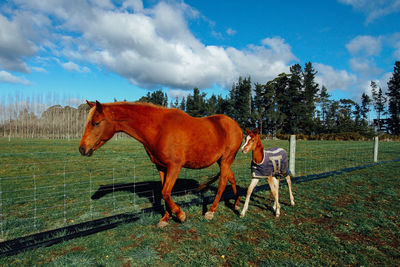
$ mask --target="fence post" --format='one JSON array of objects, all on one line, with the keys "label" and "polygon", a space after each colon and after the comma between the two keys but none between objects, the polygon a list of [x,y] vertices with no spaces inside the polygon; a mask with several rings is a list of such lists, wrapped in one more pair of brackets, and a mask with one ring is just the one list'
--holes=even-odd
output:
[{"label": "fence post", "polygon": [[295,165],[296,143],[296,137],[295,135],[291,135],[290,138],[290,148],[289,165],[289,169],[293,177],[294,175],[295,177]]},{"label": "fence post", "polygon": [[373,158],[374,162],[377,162],[378,160],[378,153],[379,139],[377,135],[375,138],[374,136],[374,147]]}]

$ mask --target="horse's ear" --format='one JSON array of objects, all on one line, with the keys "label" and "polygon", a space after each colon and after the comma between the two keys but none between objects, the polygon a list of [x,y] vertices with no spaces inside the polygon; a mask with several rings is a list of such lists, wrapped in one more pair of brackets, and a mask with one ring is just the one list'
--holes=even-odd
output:
[{"label": "horse's ear", "polygon": [[251,132],[251,130],[250,130],[247,128],[246,127],[247,134],[250,134]]},{"label": "horse's ear", "polygon": [[254,131],[255,135],[257,135],[259,131],[259,129],[257,127]]},{"label": "horse's ear", "polygon": [[95,104],[94,103],[87,100],[86,99],[87,104],[92,108]]},{"label": "horse's ear", "polygon": [[103,109],[102,105],[101,104],[101,103],[96,100],[96,110],[100,113],[102,113]]}]

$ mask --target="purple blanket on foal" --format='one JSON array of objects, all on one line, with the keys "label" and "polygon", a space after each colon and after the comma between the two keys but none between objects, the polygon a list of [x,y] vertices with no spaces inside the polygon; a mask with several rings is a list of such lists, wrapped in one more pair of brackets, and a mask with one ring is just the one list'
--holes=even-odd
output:
[{"label": "purple blanket on foal", "polygon": [[274,176],[279,175],[285,177],[290,174],[288,166],[288,157],[286,151],[282,148],[275,147],[264,151],[264,157],[262,163],[258,164],[253,161],[252,160],[251,167],[252,178],[266,178],[270,176]]}]

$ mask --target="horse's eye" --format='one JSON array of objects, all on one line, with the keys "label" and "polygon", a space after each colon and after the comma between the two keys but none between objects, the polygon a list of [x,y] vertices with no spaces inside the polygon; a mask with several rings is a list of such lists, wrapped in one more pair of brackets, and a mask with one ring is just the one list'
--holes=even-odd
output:
[{"label": "horse's eye", "polygon": [[100,124],[100,120],[99,122],[92,122],[93,127],[94,126],[98,126]]}]

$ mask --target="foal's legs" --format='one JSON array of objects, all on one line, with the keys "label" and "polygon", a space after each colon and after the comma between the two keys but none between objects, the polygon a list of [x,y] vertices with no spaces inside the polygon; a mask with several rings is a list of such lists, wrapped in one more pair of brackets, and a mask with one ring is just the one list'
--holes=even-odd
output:
[{"label": "foal's legs", "polygon": [[279,189],[279,180],[271,176],[269,176],[268,179],[267,178],[270,188],[271,192],[274,198],[274,205],[273,207],[277,218],[278,217],[280,216],[280,206],[278,200],[278,192],[276,186],[277,185]]},{"label": "foal's legs", "polygon": [[286,180],[288,185],[290,198],[291,204],[293,206],[295,205],[294,198],[292,192],[291,185],[292,185],[291,181],[291,177],[288,175],[287,177],[286,175]]},{"label": "foal's legs", "polygon": [[[168,221],[171,216],[171,212],[175,213],[179,220],[183,223],[186,219],[186,215],[180,207],[172,200],[171,196],[171,192],[174,185],[178,177],[181,167],[180,165],[172,165],[172,164],[167,167],[167,171],[166,176],[164,180],[162,192],[162,197],[167,205],[164,217],[161,219],[157,225],[160,228],[164,227],[168,225]],[[160,178],[163,179],[163,178],[160,172]]]},{"label": "foal's legs", "polygon": [[257,179],[253,178],[248,188],[245,203],[243,209],[241,212],[240,217],[244,217],[246,212],[248,208],[250,197],[252,193],[252,192],[259,181],[259,179]]}]

